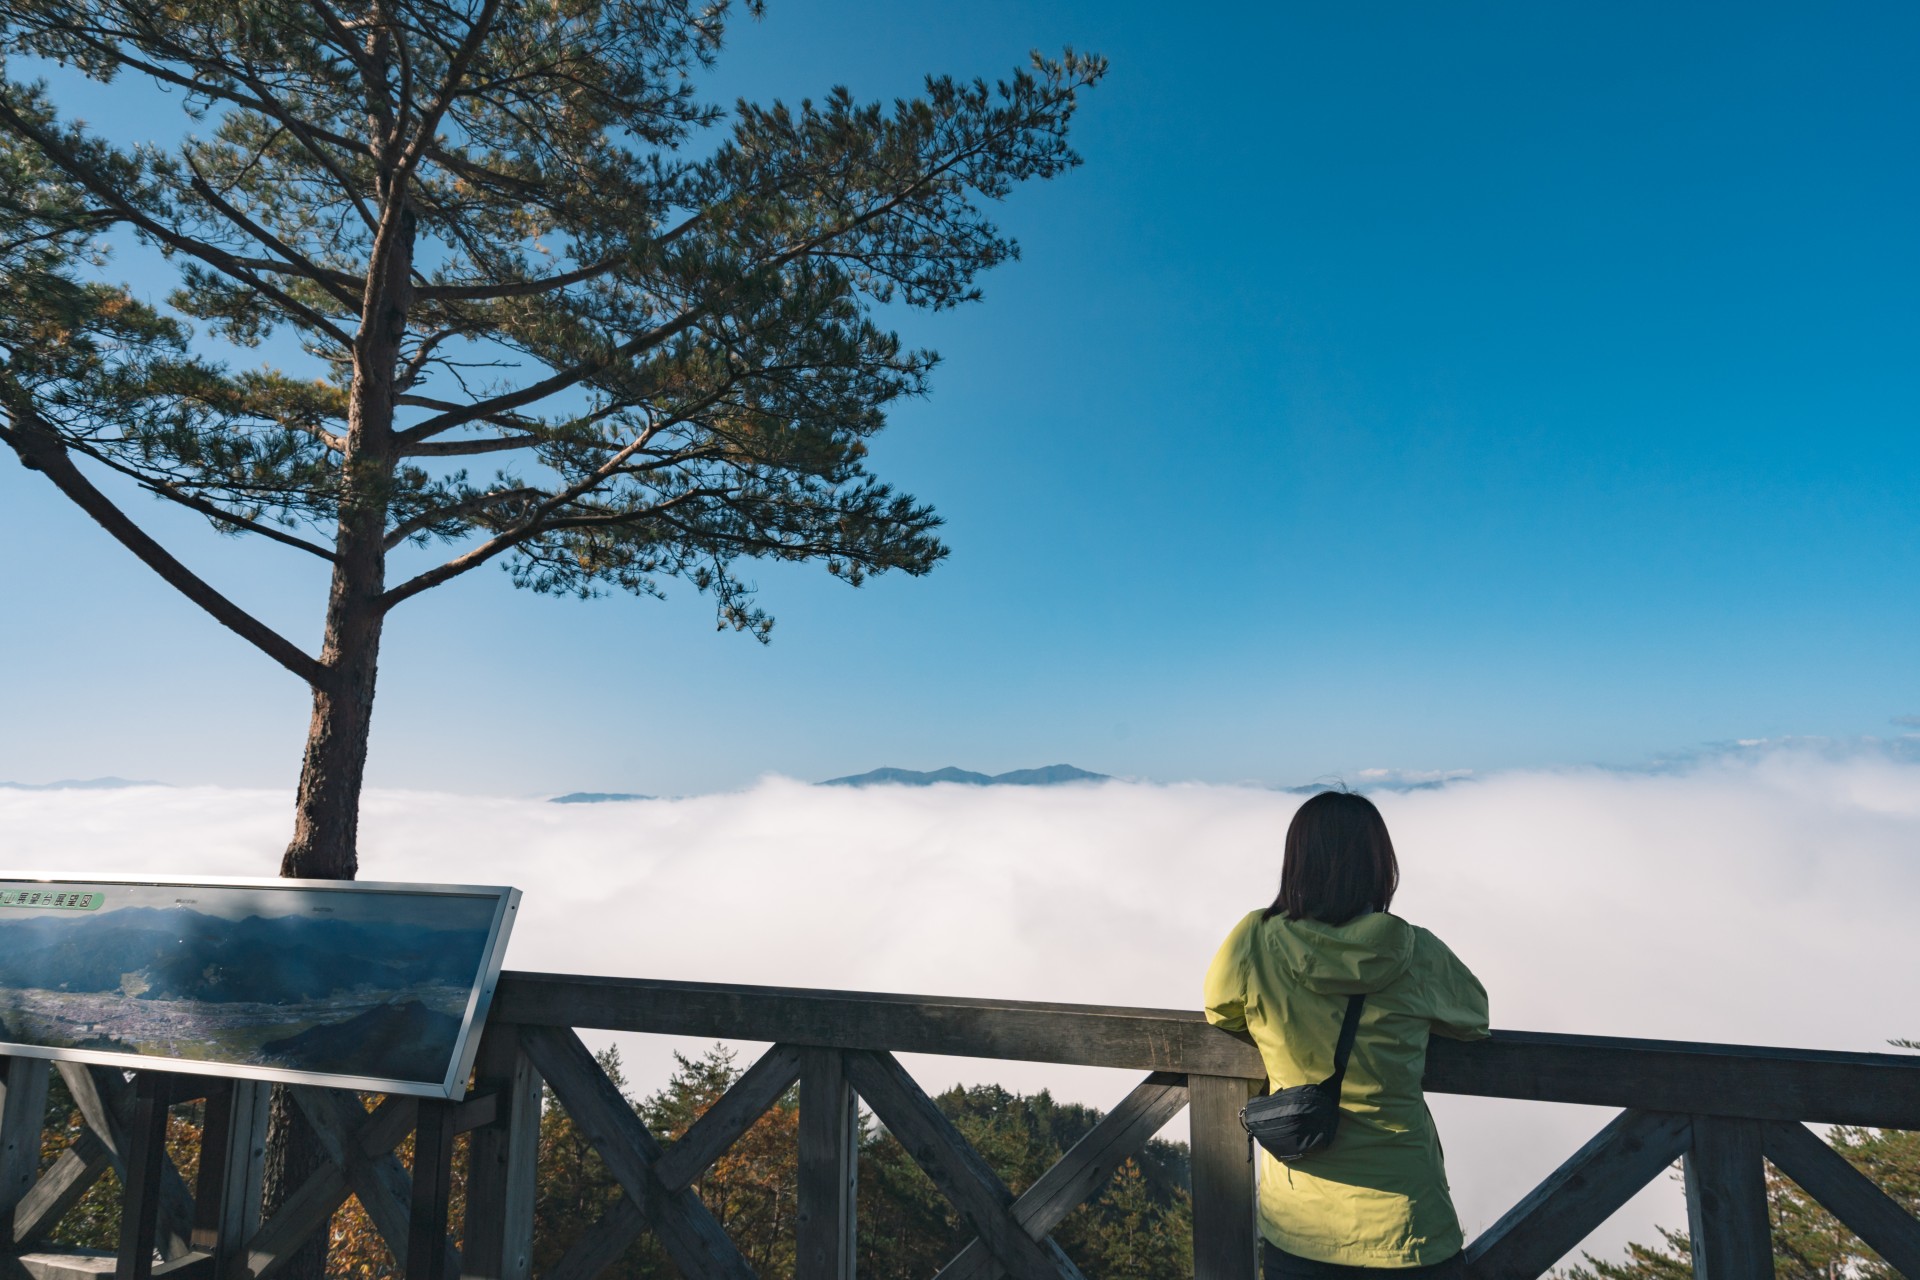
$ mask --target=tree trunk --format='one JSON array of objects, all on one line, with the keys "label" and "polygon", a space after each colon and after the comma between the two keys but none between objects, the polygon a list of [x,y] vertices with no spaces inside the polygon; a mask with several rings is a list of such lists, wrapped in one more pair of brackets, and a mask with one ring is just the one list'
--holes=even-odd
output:
[{"label": "tree trunk", "polygon": [[[411,295],[413,217],[403,207],[397,226],[398,241],[385,256],[383,276],[369,282],[367,311],[357,339],[333,571],[321,659],[329,678],[313,690],[313,708],[296,803],[295,831],[280,865],[283,878],[352,879],[357,875],[357,831],[384,619],[385,537],[394,465],[393,423],[396,369]],[[265,1210],[270,1217],[325,1161],[318,1141],[284,1089],[276,1089],[270,1118],[264,1191]],[[285,1280],[325,1280],[329,1242],[324,1231],[295,1254],[281,1274]]]},{"label": "tree trunk", "polygon": [[[325,1165],[327,1158],[321,1145],[285,1086],[277,1085],[272,1090],[263,1176],[264,1210],[269,1219],[283,1205],[287,1198]],[[282,1280],[324,1280],[327,1270],[330,1230],[323,1230],[295,1252],[276,1274]]]},{"label": "tree trunk", "polygon": [[[357,872],[357,817],[367,754],[383,616],[379,603],[385,572],[381,538],[384,504],[370,517],[344,502],[322,660],[332,676],[327,686],[314,689],[312,714],[297,798],[294,834],[281,863],[282,877],[353,880]],[[327,1162],[319,1142],[284,1088],[275,1088],[270,1114],[263,1201],[269,1216]],[[281,1274],[284,1280],[325,1280],[329,1240],[323,1231],[294,1254]]]},{"label": "tree trunk", "polygon": [[297,796],[294,833],[281,862],[280,875],[293,878],[354,879],[357,873],[357,820],[369,740],[383,618],[378,599],[384,578],[384,563],[376,537],[372,564],[351,565],[344,554],[334,576],[322,662],[332,676],[329,686],[313,690],[310,724]]}]

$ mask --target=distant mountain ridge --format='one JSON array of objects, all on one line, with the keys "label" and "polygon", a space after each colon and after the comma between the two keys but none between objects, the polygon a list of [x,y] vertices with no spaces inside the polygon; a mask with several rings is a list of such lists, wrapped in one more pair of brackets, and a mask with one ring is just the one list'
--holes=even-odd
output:
[{"label": "distant mountain ridge", "polygon": [[582,791],[569,793],[549,798],[549,803],[560,804],[581,804],[644,801],[654,799],[651,795],[635,793],[597,792]]},{"label": "distant mountain ridge", "polygon": [[118,777],[109,776],[90,779],[66,779],[45,783],[29,783],[0,780],[0,789],[32,791],[103,790],[168,785],[157,781],[123,779]]},{"label": "distant mountain ridge", "polygon": [[1460,783],[1472,782],[1477,779],[1471,770],[1458,770],[1415,772],[1381,769],[1368,769],[1354,775],[1352,779],[1332,778],[1294,786],[1277,785],[1270,789],[1286,793],[1310,796],[1329,791],[1350,791],[1360,794],[1379,792],[1403,793],[1441,790]]},{"label": "distant mountain ridge", "polygon": [[1110,776],[1081,769],[1069,764],[1056,764],[1038,768],[1020,769],[992,776],[951,766],[931,771],[920,771],[883,767],[864,773],[830,779],[815,785],[862,787],[881,785],[927,786],[944,783],[977,786],[1047,786],[1110,780]]}]

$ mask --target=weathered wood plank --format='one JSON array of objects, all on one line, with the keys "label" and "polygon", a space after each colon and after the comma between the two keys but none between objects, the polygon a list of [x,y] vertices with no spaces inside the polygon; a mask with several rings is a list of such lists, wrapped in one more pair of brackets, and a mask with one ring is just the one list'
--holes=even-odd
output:
[{"label": "weathered wood plank", "polygon": [[58,1062],[56,1066],[86,1125],[107,1149],[117,1170],[120,1162],[124,1139],[124,1126],[100,1090],[95,1069],[76,1062]]},{"label": "weathered wood plank", "polygon": [[1521,1032],[1495,1032],[1490,1040],[1464,1043],[1436,1038],[1430,1045],[1425,1083],[1427,1091],[1753,1118],[1920,1128],[1920,1060],[1910,1055],[1852,1053]]},{"label": "weathered wood plank", "polygon": [[1465,1256],[1473,1280],[1531,1280],[1542,1275],[1687,1150],[1691,1131],[1688,1116],[1628,1110],[1620,1114],[1486,1231],[1468,1245]]},{"label": "weathered wood plank", "polygon": [[1196,1280],[1255,1280],[1260,1268],[1256,1210],[1256,1174],[1250,1139],[1239,1119],[1239,1110],[1265,1086],[1265,1079],[1189,1075],[1194,1266]]},{"label": "weathered wood plank", "polygon": [[1773,1280],[1774,1264],[1765,1188],[1761,1126],[1756,1121],[1697,1114],[1692,1118],[1692,1141],[1684,1159],[1689,1226],[1695,1280]]},{"label": "weathered wood plank", "polygon": [[233,1106],[233,1080],[215,1081],[206,1099],[194,1191],[194,1212],[190,1242],[196,1250],[211,1251],[218,1240],[227,1176],[226,1165],[231,1155],[229,1137],[234,1123]]},{"label": "weathered wood plank", "polygon": [[959,1216],[1015,1280],[1081,1280],[1080,1272],[1049,1238],[1040,1242],[1031,1239],[1009,1213],[1014,1198],[999,1178],[890,1053],[863,1051],[845,1054],[844,1062],[849,1079],[883,1124],[953,1205]]},{"label": "weathered wood plank", "polygon": [[854,1280],[858,1128],[858,1111],[839,1050],[805,1049],[799,1096],[796,1241],[796,1280]]},{"label": "weathered wood plank", "polygon": [[532,1260],[534,1207],[542,1082],[520,1046],[517,1029],[497,1022],[488,1026],[477,1058],[476,1087],[497,1097],[495,1123],[472,1131],[469,1136],[467,1203],[462,1259],[466,1280],[529,1280]]},{"label": "weathered wood plank", "polygon": [[541,1280],[590,1280],[618,1260],[646,1229],[647,1223],[640,1209],[631,1199],[623,1196],[586,1229],[552,1270],[543,1276]]},{"label": "weathered wood plank", "polygon": [[[107,1149],[113,1165],[125,1184],[128,1175],[123,1156],[129,1146],[128,1130],[134,1118],[134,1087],[115,1069],[64,1061],[55,1064],[87,1125]],[[164,1260],[175,1260],[191,1252],[190,1238],[193,1213],[192,1197],[174,1163],[162,1152],[156,1239]]]},{"label": "weathered wood plank", "polygon": [[[85,1250],[36,1252],[5,1259],[11,1266],[10,1275],[16,1280],[106,1280],[114,1273],[116,1259],[114,1254]],[[212,1256],[199,1252],[191,1252],[177,1259],[156,1265],[152,1273],[156,1280],[210,1280],[212,1273]]]},{"label": "weathered wood plank", "polygon": [[16,1246],[28,1245],[46,1236],[66,1213],[74,1207],[111,1164],[111,1156],[104,1144],[89,1128],[82,1128],[74,1143],[56,1159],[15,1209],[13,1239]]},{"label": "weathered wood plank", "polygon": [[[1011,1214],[1031,1238],[1038,1239],[1049,1234],[1066,1216],[1105,1186],[1115,1171],[1188,1103],[1185,1077],[1157,1072],[1137,1086],[1013,1203]],[[978,1239],[968,1243],[938,1275],[935,1280],[997,1280],[1005,1273]]]},{"label": "weathered wood plank", "polygon": [[12,1264],[6,1269],[11,1280],[109,1280],[115,1267],[115,1255],[102,1251],[76,1249],[37,1251],[8,1260]]},{"label": "weathered wood plank", "polygon": [[449,1249],[446,1244],[450,1207],[456,1119],[453,1103],[439,1100],[423,1100],[419,1105],[408,1199],[407,1249],[403,1256],[406,1280],[447,1280],[461,1272],[449,1269]]},{"label": "weathered wood plank", "polygon": [[830,1047],[1076,1063],[1154,1070],[1186,1071],[1196,1062],[1221,1074],[1260,1074],[1260,1062],[1252,1046],[1209,1026],[1198,1013],[1058,1004],[523,973],[504,974],[495,996],[494,1017],[525,1024],[652,1032]]},{"label": "weathered wood plank", "polygon": [[[1209,1026],[1199,1012],[511,972],[502,977],[493,1009],[502,1021],[877,1050],[1028,1060],[1250,1078],[1264,1075],[1258,1054],[1247,1040]],[[1504,1031],[1469,1044],[1436,1039],[1428,1050],[1427,1091],[1644,1109],[1920,1129],[1920,1061],[1910,1055],[1854,1053]]]},{"label": "weathered wood plank", "polygon": [[461,1101],[453,1104],[452,1131],[455,1135],[461,1135],[477,1129],[495,1126],[503,1115],[500,1096],[492,1090],[471,1092]]},{"label": "weathered wood plank", "polygon": [[663,1246],[688,1280],[753,1280],[752,1269],[698,1197],[688,1189],[668,1193],[652,1170],[662,1155],[660,1145],[572,1031],[548,1027],[523,1027],[522,1038],[525,1049],[564,1107],[632,1199],[639,1205]]},{"label": "weathered wood plank", "polygon": [[162,1166],[168,1162],[165,1143],[168,1120],[168,1092],[159,1073],[143,1072],[136,1077],[133,1113],[125,1128],[122,1155],[123,1196],[115,1278],[119,1280],[150,1280],[160,1213]]},{"label": "weathered wood plank", "polygon": [[1786,1176],[1822,1205],[1904,1277],[1920,1278],[1920,1222],[1824,1141],[1801,1125],[1776,1122],[1763,1127],[1762,1143],[1765,1156]]},{"label": "weathered wood plank", "polygon": [[42,1135],[44,1127],[50,1072],[47,1060],[22,1057],[0,1058],[0,1227],[10,1239],[16,1232],[15,1209],[31,1191],[39,1177]]},{"label": "weathered wood plank", "polygon": [[8,1270],[13,1280],[110,1280],[116,1264],[115,1256],[107,1251],[77,1250],[42,1251],[25,1254],[11,1260],[12,1265]]},{"label": "weathered wood plank", "polygon": [[[238,1280],[245,1264],[245,1244],[259,1228],[262,1212],[263,1177],[271,1092],[271,1086],[264,1081],[234,1080],[223,1111],[226,1118],[225,1133],[219,1136],[223,1153],[219,1182],[212,1186],[204,1176],[198,1182],[213,1199],[211,1240],[201,1241],[196,1231],[196,1246],[210,1249],[213,1256],[213,1272],[221,1280]],[[206,1142],[215,1141],[210,1130]]]},{"label": "weathered wood plank", "polygon": [[690,1185],[735,1142],[801,1077],[802,1050],[790,1045],[774,1045],[759,1057],[711,1107],[674,1143],[668,1147],[654,1169],[664,1188],[677,1190]]}]

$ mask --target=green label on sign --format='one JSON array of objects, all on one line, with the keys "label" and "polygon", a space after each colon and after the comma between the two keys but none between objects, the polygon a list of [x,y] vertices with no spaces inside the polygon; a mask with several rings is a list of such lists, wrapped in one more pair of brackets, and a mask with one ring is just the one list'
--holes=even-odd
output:
[{"label": "green label on sign", "polygon": [[80,910],[96,910],[103,904],[104,896],[102,892],[41,889],[0,889],[0,908],[22,908]]}]

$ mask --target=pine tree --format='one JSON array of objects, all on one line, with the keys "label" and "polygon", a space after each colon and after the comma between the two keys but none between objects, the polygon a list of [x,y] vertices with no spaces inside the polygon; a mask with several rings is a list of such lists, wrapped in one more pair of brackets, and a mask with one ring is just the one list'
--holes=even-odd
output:
[{"label": "pine tree", "polygon": [[[923,95],[882,109],[835,88],[818,102],[741,104],[730,116],[698,99],[694,79],[720,52],[728,6],[697,0],[0,0],[0,441],[189,600],[305,683],[312,707],[284,876],[351,879],[381,645],[389,617],[419,595],[494,562],[531,590],[587,597],[611,589],[657,595],[675,578],[713,595],[721,623],[765,639],[772,624],[737,571],[741,560],[813,561],[855,586],[875,572],[927,573],[945,554],[933,509],[875,479],[864,460],[894,401],[925,392],[934,360],[874,321],[886,303],[941,309],[977,298],[976,276],[1016,252],[981,206],[1078,163],[1066,137],[1077,94],[1103,74],[1098,58],[1040,59],[996,86],[930,77]],[[196,575],[115,502],[106,478],[328,567],[317,655]],[[16,72],[22,58],[145,86],[191,130],[177,146],[102,135]],[[317,1146],[279,1095],[268,1162],[270,1209],[319,1166]],[[115,238],[158,251],[178,286],[157,306],[100,274]],[[293,1280],[317,1275],[317,1254],[303,1254]]]},{"label": "pine tree", "polygon": [[1166,1205],[1154,1199],[1138,1162],[1128,1159],[1098,1202],[1098,1229],[1090,1232],[1086,1250],[1091,1266],[1084,1268],[1090,1277],[1170,1277],[1191,1274],[1192,1264],[1191,1216],[1185,1205]]},{"label": "pine tree", "polygon": [[[655,595],[676,578],[714,596],[722,624],[765,638],[771,624],[737,570],[743,558],[818,562],[850,584],[887,570],[924,574],[945,555],[934,511],[869,474],[866,449],[895,401],[925,392],[934,359],[875,322],[883,305],[944,309],[978,297],[976,277],[1016,252],[982,206],[1078,163],[1066,137],[1077,94],[1103,74],[1100,60],[1069,54],[991,84],[930,77],[921,96],[882,108],[834,88],[819,100],[719,109],[698,100],[697,75],[720,54],[728,5],[681,0],[0,0],[0,440],[169,583],[310,687],[312,711],[284,874],[350,879],[381,644],[389,616],[421,594],[494,562],[531,590],[587,596],[611,589]],[[292,641],[194,573],[114,501],[108,477],[295,556],[320,560],[330,576],[317,653]],[[190,132],[176,145],[101,134],[18,72],[24,58],[145,87]],[[106,249],[134,240],[159,253],[177,288],[151,305],[101,274]]]}]

